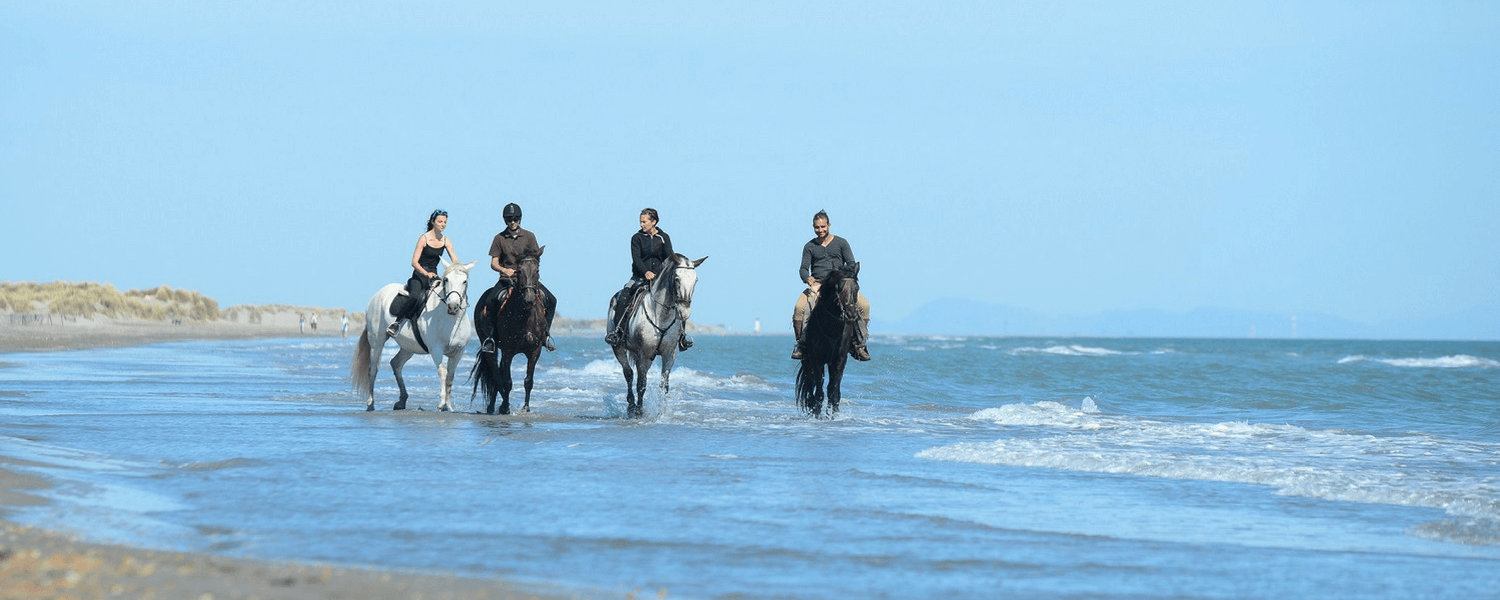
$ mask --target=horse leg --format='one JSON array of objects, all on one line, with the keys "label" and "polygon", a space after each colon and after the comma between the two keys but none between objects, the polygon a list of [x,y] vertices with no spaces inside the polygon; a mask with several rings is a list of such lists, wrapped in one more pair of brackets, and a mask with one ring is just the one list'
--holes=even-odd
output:
[{"label": "horse leg", "polygon": [[828,367],[828,377],[827,394],[829,406],[829,417],[831,418],[838,413],[841,396],[841,381],[847,361],[847,354],[837,357]]},{"label": "horse leg", "polygon": [[[384,343],[386,339],[382,328],[374,337],[380,338],[381,344],[379,345],[370,344],[368,363],[369,384],[366,390],[367,402],[366,411],[374,411],[374,389]],[[366,336],[370,336],[367,328]]]},{"label": "horse leg", "polygon": [[513,387],[513,383],[511,373],[511,366],[514,354],[511,350],[504,350],[499,365],[499,373],[500,383],[499,387],[503,400],[500,406],[499,414],[504,415],[511,415],[510,401],[509,397]]},{"label": "horse leg", "polygon": [[636,379],[635,386],[636,396],[635,401],[630,408],[630,418],[641,418],[644,413],[643,408],[647,381],[652,359],[645,351],[636,354]]},{"label": "horse leg", "polygon": [[390,365],[399,388],[399,399],[393,406],[393,410],[404,410],[406,406],[406,402],[408,398],[408,393],[403,379],[402,370],[405,364],[414,354],[406,350],[402,349],[390,360]]},{"label": "horse leg", "polygon": [[451,393],[453,380],[456,373],[457,365],[461,358],[463,349],[461,347],[452,350],[445,355],[446,362],[439,362],[438,368],[441,385],[441,401],[438,409],[444,412],[452,411]]},{"label": "horse leg", "polygon": [[635,404],[634,387],[634,373],[631,366],[627,351],[623,345],[612,347],[617,360],[621,366],[626,385],[627,393],[627,418],[629,415],[629,410],[633,408]]},{"label": "horse leg", "polygon": [[534,381],[534,370],[539,359],[541,349],[541,345],[530,351],[527,355],[527,367],[524,382],[525,400],[522,412],[530,413],[529,403]]},{"label": "horse leg", "polygon": [[815,366],[816,370],[816,384],[813,391],[813,395],[812,414],[817,418],[822,418],[825,401],[825,389],[824,366],[820,364]]},{"label": "horse leg", "polygon": [[670,390],[670,374],[675,362],[676,346],[674,346],[664,354],[660,356],[661,363],[660,370],[662,380],[660,385],[664,399]]}]

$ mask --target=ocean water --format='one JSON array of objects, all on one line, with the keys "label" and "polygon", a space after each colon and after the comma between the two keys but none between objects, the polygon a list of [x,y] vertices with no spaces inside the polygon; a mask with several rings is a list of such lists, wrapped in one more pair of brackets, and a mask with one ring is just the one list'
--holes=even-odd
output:
[{"label": "ocean water", "polygon": [[625,420],[620,369],[597,338],[563,338],[538,368],[532,414],[519,418],[437,412],[435,368],[422,356],[407,365],[412,411],[390,412],[396,385],[383,367],[373,414],[344,381],[354,342],[323,338],[175,343],[136,348],[0,355],[0,454],[30,462],[10,467],[53,478],[52,504],[11,512],[13,521],[81,533],[91,539],[260,559],[309,561],[513,579],[585,597],[767,598],[1500,598],[1500,342],[1439,342],[879,337],[871,343],[875,361],[848,367],[844,411],[834,420],[805,419],[794,406],[786,337],[704,337],[679,359],[670,395],[652,389],[645,420]]}]

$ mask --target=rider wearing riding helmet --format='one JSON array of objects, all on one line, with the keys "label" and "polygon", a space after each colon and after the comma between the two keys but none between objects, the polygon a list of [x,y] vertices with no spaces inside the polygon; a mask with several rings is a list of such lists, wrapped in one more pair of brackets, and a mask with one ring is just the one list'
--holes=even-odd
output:
[{"label": "rider wearing riding helmet", "polygon": [[[791,358],[800,360],[802,356],[803,327],[822,283],[833,270],[846,264],[856,262],[851,248],[846,239],[831,234],[827,211],[820,210],[813,217],[813,228],[815,237],[804,245],[798,277],[808,286],[798,297],[794,307],[793,326],[796,339],[796,344]],[[856,360],[870,361],[867,345],[870,304],[861,292],[856,299],[860,316],[850,353]]]},{"label": "rider wearing riding helmet", "polygon": [[[515,271],[525,256],[538,257],[541,252],[533,233],[520,227],[522,216],[522,209],[516,203],[509,203],[502,209],[502,217],[507,227],[494,237],[489,251],[491,268],[499,274],[499,282],[482,296],[481,303],[488,302],[488,309],[497,311],[515,284]],[[494,319],[482,324],[476,321],[476,328],[480,330],[481,352],[495,352],[495,346],[493,326]],[[543,295],[549,332],[555,312],[557,300],[547,288],[538,282]],[[556,349],[549,335],[544,342],[549,351]]]},{"label": "rider wearing riding helmet", "polygon": [[387,336],[394,337],[406,320],[416,317],[421,310],[426,290],[432,286],[440,276],[437,271],[444,250],[454,264],[459,262],[454,252],[451,239],[443,235],[448,221],[448,213],[440,209],[432,212],[427,222],[427,230],[419,237],[411,261],[414,270],[402,293],[408,297],[405,308],[392,324],[386,330]]},{"label": "rider wearing riding helmet", "polygon": [[[658,227],[659,216],[654,208],[644,208],[639,215],[640,230],[633,234],[630,241],[632,261],[632,278],[612,299],[614,320],[609,324],[609,331],[605,339],[608,345],[617,346],[625,341],[624,330],[628,317],[627,313],[637,292],[645,287],[663,272],[674,255],[670,236]],[[693,345],[693,341],[684,331],[682,337],[678,339],[679,349],[685,351]]]}]

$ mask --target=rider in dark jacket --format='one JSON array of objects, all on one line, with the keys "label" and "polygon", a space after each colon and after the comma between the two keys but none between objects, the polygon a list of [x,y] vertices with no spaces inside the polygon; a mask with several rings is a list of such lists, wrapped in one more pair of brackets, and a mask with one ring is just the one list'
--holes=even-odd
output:
[{"label": "rider in dark jacket", "polygon": [[[632,261],[632,279],[611,299],[614,318],[609,324],[609,331],[604,341],[613,347],[624,342],[624,326],[628,318],[627,313],[637,292],[645,287],[660,274],[674,255],[670,236],[657,226],[659,219],[657,210],[645,207],[639,215],[640,230],[632,235],[630,242]],[[694,342],[684,332],[679,341],[679,348],[684,351],[692,346]]]}]

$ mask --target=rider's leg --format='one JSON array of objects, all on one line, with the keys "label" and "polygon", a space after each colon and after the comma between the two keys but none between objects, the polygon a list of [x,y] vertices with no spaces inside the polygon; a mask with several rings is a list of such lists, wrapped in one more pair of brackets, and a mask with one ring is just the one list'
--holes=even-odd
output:
[{"label": "rider's leg", "polygon": [[868,332],[868,326],[870,318],[870,304],[861,292],[857,297],[857,303],[860,313],[860,319],[857,324],[854,342],[851,348],[851,354],[856,360],[867,361],[871,359],[867,348]]},{"label": "rider's leg", "polygon": [[407,320],[414,317],[420,310],[419,302],[422,298],[421,294],[425,289],[426,282],[418,273],[414,273],[406,284],[405,294],[406,298],[406,304],[403,310],[394,314],[395,320],[386,330],[387,337],[395,337],[403,323]]},{"label": "rider's leg", "polygon": [[557,299],[545,285],[539,284],[544,298],[544,303],[547,325],[547,334],[544,340],[544,345],[548,351],[555,351],[555,346],[552,341],[550,332],[552,323],[556,313],[556,309]]},{"label": "rider's leg", "polygon": [[794,349],[791,356],[793,360],[802,360],[802,352],[803,330],[806,319],[810,311],[811,293],[809,288],[798,294],[794,309],[794,314],[792,319],[795,338]]},{"label": "rider's leg", "polygon": [[635,294],[636,283],[633,279],[612,298],[614,319],[609,325],[609,330],[605,339],[606,343],[612,346],[617,346],[624,342],[624,325],[628,318],[627,314]]},{"label": "rider's leg", "polygon": [[478,309],[478,316],[475,320],[476,333],[481,341],[480,353],[494,353],[496,349],[494,337],[495,333],[495,323],[498,317],[497,310],[498,304],[494,301],[499,293],[500,287],[498,284],[484,291],[477,303]]}]

